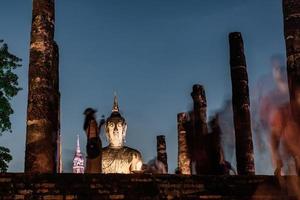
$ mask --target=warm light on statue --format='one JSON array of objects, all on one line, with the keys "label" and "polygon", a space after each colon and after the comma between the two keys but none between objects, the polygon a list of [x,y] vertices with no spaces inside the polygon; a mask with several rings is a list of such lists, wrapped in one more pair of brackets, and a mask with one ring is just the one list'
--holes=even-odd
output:
[{"label": "warm light on statue", "polygon": [[119,110],[116,96],[115,95],[114,103],[111,115],[106,121],[105,126],[106,135],[109,145],[102,149],[102,173],[131,173],[135,171],[140,171],[142,167],[142,160],[140,152],[134,149],[124,146],[127,128],[127,125],[124,119],[119,112]]},{"label": "warm light on statue", "polygon": [[110,147],[115,148],[117,148],[123,146],[124,141],[125,141],[127,125],[122,122],[123,121],[109,121],[106,127],[106,132],[108,140],[110,143]]}]

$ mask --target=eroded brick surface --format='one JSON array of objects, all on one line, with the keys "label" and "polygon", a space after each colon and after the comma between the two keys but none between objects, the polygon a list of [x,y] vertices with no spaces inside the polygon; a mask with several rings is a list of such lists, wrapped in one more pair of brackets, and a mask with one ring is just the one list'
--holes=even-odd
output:
[{"label": "eroded brick surface", "polygon": [[278,179],[272,176],[196,176],[174,175],[128,174],[130,175],[116,174],[82,174],[78,175],[70,174],[37,174],[33,175],[27,174],[8,173],[0,175],[0,179],[11,180],[0,186],[0,199],[51,199],[55,200],[92,199],[185,199],[277,199],[299,199],[298,193],[300,184],[299,178],[295,177],[282,177]]}]

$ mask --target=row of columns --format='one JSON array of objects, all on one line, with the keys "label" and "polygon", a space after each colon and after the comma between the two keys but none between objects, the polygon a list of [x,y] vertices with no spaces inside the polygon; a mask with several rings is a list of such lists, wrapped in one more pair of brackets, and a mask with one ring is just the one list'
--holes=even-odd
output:
[{"label": "row of columns", "polygon": [[[200,85],[194,85],[193,90],[191,94],[194,106],[193,110],[190,114],[186,113],[179,113],[177,117],[178,129],[178,164],[179,172],[183,174],[191,174],[193,170],[197,174],[216,174],[216,159],[220,159],[221,156],[220,143],[218,135],[208,134],[206,113],[207,111],[207,105],[204,87]],[[230,59],[230,65],[232,85],[232,98],[234,122],[236,147],[237,169],[239,175],[250,175],[255,173],[252,136],[251,127],[249,94],[246,61],[244,53],[244,47],[241,33],[237,32],[229,33]]]},{"label": "row of columns", "polygon": [[[52,173],[59,171],[61,167],[59,146],[60,134],[60,115],[59,70],[59,56],[58,47],[54,39],[55,15],[55,0],[33,0],[32,24],[30,48],[30,56],[28,88],[27,127],[26,140],[25,163],[25,172]],[[237,166],[238,174],[247,175],[255,173],[251,127],[249,94],[247,68],[242,37],[240,33],[235,32],[229,34],[230,58],[230,63],[232,86],[232,101],[233,105]],[[177,115],[178,129],[178,165],[180,173],[185,174],[191,174],[193,167],[198,174],[204,174],[209,173],[212,166],[208,163],[213,163],[208,150],[208,145],[205,141],[210,141],[208,134],[206,112],[207,107],[204,87],[200,85],[194,85],[191,95],[194,103],[194,108],[192,113],[181,113]],[[300,125],[300,101],[298,100],[300,96],[300,4],[299,0],[283,0],[284,28],[284,34],[286,43],[287,63],[288,81],[292,111],[295,121]],[[166,149],[166,145],[164,136],[157,136],[157,157],[168,169]]]}]

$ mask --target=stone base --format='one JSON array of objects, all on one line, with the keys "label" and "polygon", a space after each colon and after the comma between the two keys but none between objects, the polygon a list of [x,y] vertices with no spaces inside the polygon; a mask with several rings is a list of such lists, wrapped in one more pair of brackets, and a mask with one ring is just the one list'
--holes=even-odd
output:
[{"label": "stone base", "polygon": [[282,177],[278,178],[271,176],[196,176],[174,175],[129,174],[131,175],[117,174],[38,174],[8,173],[6,174],[0,174],[0,199],[28,199],[69,200],[78,199],[82,200],[93,199],[187,199],[249,199],[269,200],[286,199],[293,200],[300,199],[300,179],[294,176]]}]

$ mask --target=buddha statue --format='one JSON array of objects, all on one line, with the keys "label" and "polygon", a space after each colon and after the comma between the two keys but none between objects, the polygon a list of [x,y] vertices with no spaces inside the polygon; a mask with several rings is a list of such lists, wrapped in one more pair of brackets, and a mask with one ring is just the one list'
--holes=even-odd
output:
[{"label": "buddha statue", "polygon": [[127,174],[139,171],[141,171],[142,165],[142,158],[140,152],[134,149],[124,146],[126,134],[127,126],[126,122],[119,112],[118,101],[117,103],[117,98],[115,95],[113,107],[111,115],[107,119],[105,123],[105,127],[106,135],[109,145],[103,148],[102,149],[102,173],[122,173]]}]

